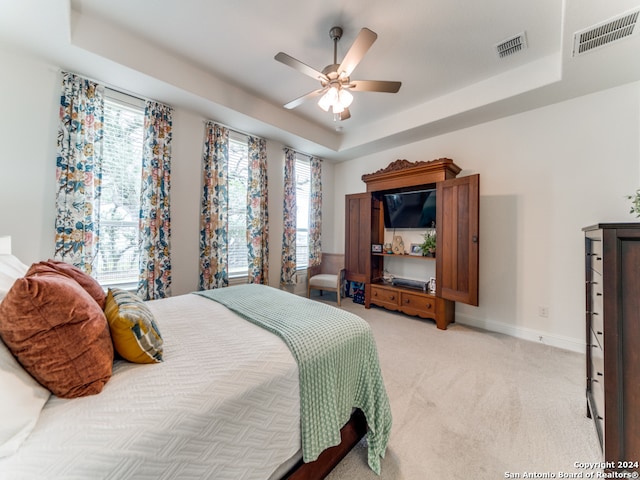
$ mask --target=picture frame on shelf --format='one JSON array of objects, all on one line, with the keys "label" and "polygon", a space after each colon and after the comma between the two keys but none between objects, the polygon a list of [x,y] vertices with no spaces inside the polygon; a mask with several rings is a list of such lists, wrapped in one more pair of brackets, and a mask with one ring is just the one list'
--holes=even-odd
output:
[{"label": "picture frame on shelf", "polygon": [[430,277],[428,284],[428,290],[431,294],[435,294],[436,290],[436,281],[435,277]]},{"label": "picture frame on shelf", "polygon": [[371,248],[372,253],[382,253],[383,246],[381,245],[383,244],[373,244],[372,243]]},{"label": "picture frame on shelf", "polygon": [[423,255],[422,250],[420,244],[414,243],[413,242],[410,246],[410,250],[409,254],[412,255],[417,256],[421,256]]}]

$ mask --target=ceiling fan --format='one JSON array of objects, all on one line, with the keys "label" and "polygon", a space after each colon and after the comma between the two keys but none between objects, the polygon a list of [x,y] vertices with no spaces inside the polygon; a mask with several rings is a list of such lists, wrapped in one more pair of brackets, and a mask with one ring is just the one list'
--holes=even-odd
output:
[{"label": "ceiling fan", "polygon": [[362,28],[340,65],[337,61],[337,44],[343,33],[342,27],[336,26],[330,29],[329,35],[334,43],[334,53],[333,64],[326,66],[321,72],[280,51],[275,57],[276,60],[297,70],[302,73],[320,81],[321,88],[308,93],[284,105],[284,108],[292,109],[300,105],[305,101],[321,95],[318,105],[325,111],[331,109],[335,120],[346,120],[351,116],[348,108],[354,98],[349,91],[355,92],[364,91],[377,92],[398,93],[402,82],[369,80],[351,80],[350,75],[362,59],[377,38],[377,34],[367,28]]}]

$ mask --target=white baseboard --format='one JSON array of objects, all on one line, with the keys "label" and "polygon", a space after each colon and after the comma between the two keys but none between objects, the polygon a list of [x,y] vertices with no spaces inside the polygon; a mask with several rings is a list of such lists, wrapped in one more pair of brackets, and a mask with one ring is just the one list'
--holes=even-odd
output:
[{"label": "white baseboard", "polygon": [[567,337],[556,335],[551,335],[545,332],[535,330],[472,317],[462,314],[456,314],[456,323],[504,334],[518,338],[539,343],[584,354],[586,349],[585,342],[574,338]]}]

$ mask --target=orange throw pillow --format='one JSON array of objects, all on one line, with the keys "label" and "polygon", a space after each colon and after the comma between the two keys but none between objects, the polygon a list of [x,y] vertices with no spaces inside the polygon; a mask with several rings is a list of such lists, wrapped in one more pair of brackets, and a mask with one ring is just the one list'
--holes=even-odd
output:
[{"label": "orange throw pillow", "polygon": [[73,279],[92,296],[99,305],[102,310],[104,310],[106,301],[106,293],[98,281],[78,268],[68,263],[49,259],[48,261],[43,261],[32,264],[25,276],[30,276],[35,274],[51,272],[64,274]]},{"label": "orange throw pillow", "polygon": [[111,376],[114,354],[108,324],[104,313],[98,304],[74,279],[62,274],[49,272],[17,279],[0,305],[0,337],[25,369],[40,383],[57,396],[65,398],[73,398],[99,393]]}]

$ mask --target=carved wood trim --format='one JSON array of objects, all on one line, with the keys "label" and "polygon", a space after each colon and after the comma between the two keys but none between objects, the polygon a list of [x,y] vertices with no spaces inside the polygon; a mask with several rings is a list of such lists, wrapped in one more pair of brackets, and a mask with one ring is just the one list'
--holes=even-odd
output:
[{"label": "carved wood trim", "polygon": [[384,168],[373,173],[362,175],[362,179],[367,185],[368,192],[429,184],[455,177],[462,170],[450,158],[440,158],[429,161],[421,161],[411,162],[405,159],[400,159],[396,160]]},{"label": "carved wood trim", "polygon": [[365,178],[388,172],[395,172],[418,166],[425,165],[429,165],[435,162],[454,162],[448,158],[441,158],[429,161],[418,161],[412,162],[405,159],[398,159],[394,161],[384,168],[372,173],[363,175],[362,180],[366,182]]}]

